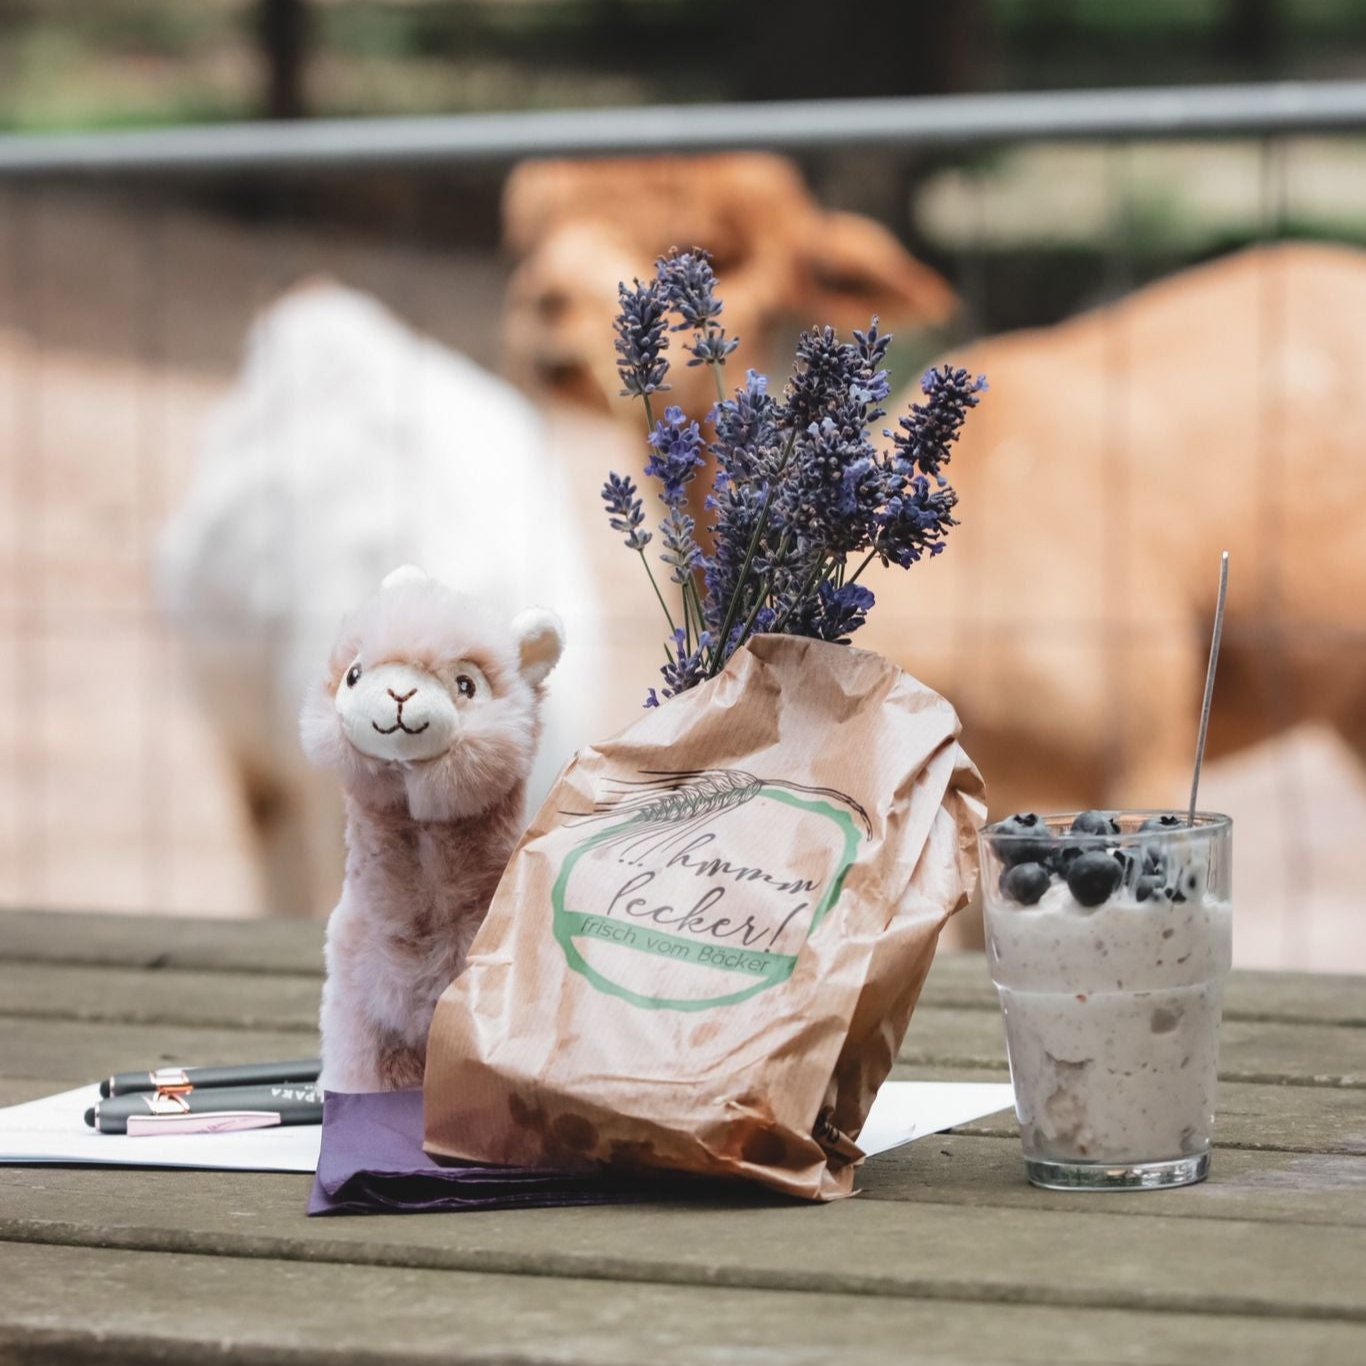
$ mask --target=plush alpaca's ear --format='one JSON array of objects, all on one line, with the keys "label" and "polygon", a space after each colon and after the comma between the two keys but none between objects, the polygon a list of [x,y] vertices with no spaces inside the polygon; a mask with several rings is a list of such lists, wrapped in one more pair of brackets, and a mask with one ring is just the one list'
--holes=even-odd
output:
[{"label": "plush alpaca's ear", "polygon": [[563,625],[556,614],[546,609],[532,608],[522,612],[513,620],[512,629],[518,644],[520,673],[533,687],[544,681],[560,658],[564,643]]},{"label": "plush alpaca's ear", "polygon": [[388,589],[397,585],[408,583],[425,582],[429,577],[426,572],[416,565],[408,564],[396,568],[384,577],[381,584],[381,589]]}]

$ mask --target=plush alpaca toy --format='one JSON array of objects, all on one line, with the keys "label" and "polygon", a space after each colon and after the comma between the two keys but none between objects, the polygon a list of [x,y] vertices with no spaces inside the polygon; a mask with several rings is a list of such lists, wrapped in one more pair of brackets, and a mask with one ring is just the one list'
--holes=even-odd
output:
[{"label": "plush alpaca toy", "polygon": [[506,625],[413,566],[388,575],[379,593],[344,624],[322,682],[305,704],[301,730],[309,760],[340,775],[347,812],[347,863],[342,896],[328,923],[321,1019],[324,1088],[356,1092],[414,1087],[422,1082],[428,1028],[440,993],[464,967],[466,953],[522,828],[525,785],[535,756],[543,682],[562,653],[562,628],[555,614],[533,608]]}]

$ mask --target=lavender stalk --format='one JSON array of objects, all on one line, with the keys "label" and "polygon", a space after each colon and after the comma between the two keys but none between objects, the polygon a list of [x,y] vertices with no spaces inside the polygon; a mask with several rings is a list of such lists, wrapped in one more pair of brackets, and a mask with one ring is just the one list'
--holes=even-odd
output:
[{"label": "lavender stalk", "polygon": [[[799,339],[794,372],[779,400],[768,393],[768,380],[752,371],[730,398],[725,397],[720,371],[737,344],[717,322],[722,310],[710,259],[696,250],[661,258],[652,284],[621,287],[616,346],[624,394],[643,399],[649,432],[645,476],[656,483],[663,510],[659,525],[661,556],[682,596],[682,626],[676,624],[647,560],[642,498],[632,480],[613,474],[602,491],[612,526],[641,557],[670,627],[661,693],[667,699],[718,673],[736,649],[757,632],[786,632],[847,644],[876,602],[873,593],[858,581],[874,560],[903,569],[943,551],[958,499],[942,472],[986,381],[951,366],[929,370],[922,381],[923,403],[913,403],[881,452],[868,435],[890,391],[883,362],[891,339],[872,324],[845,342],[830,328],[811,329]],[[655,421],[650,397],[667,389],[666,331],[691,331],[688,365],[710,365],[718,395],[709,443],[676,405]],[[710,496],[712,553],[701,552],[687,490],[709,458],[715,467]],[[646,705],[659,705],[652,688]]]}]

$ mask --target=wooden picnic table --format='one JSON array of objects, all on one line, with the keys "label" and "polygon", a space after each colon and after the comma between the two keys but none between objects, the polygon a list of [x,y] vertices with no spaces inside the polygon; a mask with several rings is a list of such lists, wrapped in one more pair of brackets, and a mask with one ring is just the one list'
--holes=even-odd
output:
[{"label": "wooden picnic table", "polygon": [[[1027,1186],[1009,1112],[871,1160],[858,1198],[822,1208],[775,1202],[696,1203],[307,1220],[308,1176],[86,1168],[0,1168],[0,1361],[406,1361],[847,1363],[868,1361],[1361,1363],[1366,1360],[1366,978],[1236,973],[1224,1022],[1221,1106],[1212,1179],[1201,1187],[1151,1193],[1047,1193]],[[0,1104],[16,1103],[121,1070],[173,1062],[223,1063],[305,1055],[314,1047],[322,930],[317,925],[0,912]],[[1005,1072],[1001,1021],[981,957],[961,954],[936,962],[894,1075],[901,1078],[1001,1080]]]}]

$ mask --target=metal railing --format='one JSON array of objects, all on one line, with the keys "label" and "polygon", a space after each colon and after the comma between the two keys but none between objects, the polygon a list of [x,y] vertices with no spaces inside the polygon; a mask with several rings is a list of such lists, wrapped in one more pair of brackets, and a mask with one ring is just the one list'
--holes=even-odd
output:
[{"label": "metal railing", "polygon": [[750,148],[795,152],[847,147],[895,148],[1015,143],[1030,141],[1281,135],[1366,129],[1366,82],[1323,82],[852,100],[666,106],[412,118],[356,119],[241,124],[93,134],[8,135],[0,138],[0,175],[161,174],[347,166],[407,166],[462,162],[509,162],[528,157],[697,152]]}]

